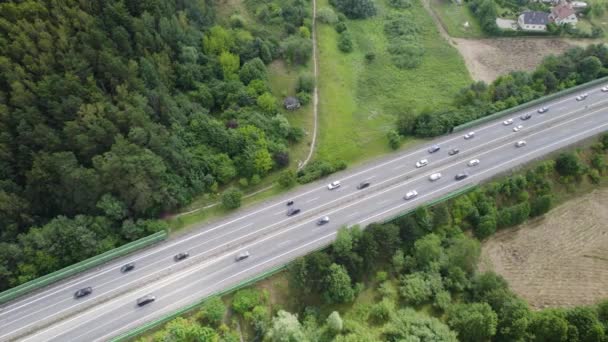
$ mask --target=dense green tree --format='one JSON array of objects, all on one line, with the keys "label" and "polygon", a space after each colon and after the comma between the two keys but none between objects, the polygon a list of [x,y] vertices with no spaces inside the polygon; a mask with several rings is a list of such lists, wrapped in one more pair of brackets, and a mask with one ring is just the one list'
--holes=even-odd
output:
[{"label": "dense green tree", "polygon": [[531,340],[535,342],[556,342],[567,341],[568,331],[568,323],[563,314],[559,312],[551,310],[546,310],[535,313],[532,317],[531,323],[528,328],[531,335]]},{"label": "dense green tree", "polygon": [[240,207],[241,203],[242,196],[243,196],[242,192],[235,188],[231,188],[227,190],[226,190],[222,196],[222,205],[227,209],[235,209],[239,207]]},{"label": "dense green tree", "polygon": [[239,76],[241,80],[245,85],[250,84],[251,81],[256,80],[265,80],[267,76],[266,75],[266,69],[263,61],[259,58],[255,58],[251,60],[244,63],[239,72]]},{"label": "dense green tree", "polygon": [[284,170],[280,175],[278,181],[279,185],[284,188],[290,188],[296,184],[297,179],[295,173],[291,170]]},{"label": "dense green tree", "polygon": [[219,297],[214,296],[206,300],[202,306],[200,310],[200,318],[205,322],[209,324],[214,326],[218,326],[221,322],[224,316],[226,311],[226,307],[223,302]]},{"label": "dense green tree", "polygon": [[352,302],[355,296],[355,292],[352,285],[351,279],[344,266],[338,265],[334,263],[329,268],[328,273],[324,281],[326,291],[322,294],[328,303],[343,303]]},{"label": "dense green tree", "polygon": [[447,322],[450,327],[458,333],[458,340],[465,342],[469,342],[489,341],[492,336],[496,333],[497,319],[497,315],[487,303],[476,303],[466,304],[456,304],[449,308],[447,315]]},{"label": "dense green tree", "polygon": [[272,324],[266,335],[267,340],[273,342],[305,342],[309,341],[305,334],[299,321],[298,320],[297,316],[285,311],[280,310],[272,320]]},{"label": "dense green tree", "polygon": [[326,321],[328,327],[333,334],[337,334],[341,332],[343,328],[343,321],[340,315],[337,311],[333,311],[328,317]]},{"label": "dense green tree", "polygon": [[369,0],[333,0],[329,2],[340,11],[348,17],[352,19],[360,19],[365,18],[376,15],[376,8],[373,1]]},{"label": "dense green tree", "polygon": [[255,289],[245,289],[235,292],[232,302],[232,308],[238,313],[243,314],[253,309],[253,308],[261,303],[261,295],[259,291]]},{"label": "dense green tree", "polygon": [[569,330],[571,327],[575,327],[578,333],[578,340],[581,342],[599,342],[603,341],[605,336],[604,327],[599,321],[595,310],[591,308],[579,307],[565,311],[565,317],[569,324]]},{"label": "dense green tree", "polygon": [[395,314],[389,323],[384,326],[383,333],[387,341],[393,342],[404,341],[437,342],[457,342],[456,334],[438,319],[424,315],[408,308],[409,309],[400,310]]},{"label": "dense green tree", "polygon": [[432,264],[441,262],[444,256],[444,252],[441,243],[441,239],[435,234],[429,234],[416,241],[414,245],[414,257],[419,267],[423,269],[431,268]]},{"label": "dense green tree", "polygon": [[582,166],[580,160],[576,154],[572,153],[561,153],[555,160],[555,170],[562,176],[575,176],[579,175],[582,171]]},{"label": "dense green tree", "polygon": [[428,280],[425,274],[421,272],[417,272],[415,273],[409,274],[401,278],[401,284],[399,291],[403,299],[408,303],[412,305],[419,305],[424,303],[430,300],[433,294],[433,292]]}]

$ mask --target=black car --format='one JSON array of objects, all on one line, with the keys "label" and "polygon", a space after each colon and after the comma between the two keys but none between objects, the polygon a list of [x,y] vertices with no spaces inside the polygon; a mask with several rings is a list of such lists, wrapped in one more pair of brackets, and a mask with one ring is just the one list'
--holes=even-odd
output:
[{"label": "black car", "polygon": [[455,176],[455,180],[460,180],[464,179],[468,177],[468,173],[464,172],[460,173],[459,173]]},{"label": "black car", "polygon": [[531,118],[533,116],[529,113],[525,113],[527,114],[524,114],[521,116],[520,117],[521,120],[527,120]]},{"label": "black car", "polygon": [[300,213],[301,210],[297,208],[290,208],[287,213],[287,216],[292,216],[297,214]]},{"label": "black car", "polygon": [[130,263],[123,265],[121,268],[121,272],[125,273],[130,271],[134,269],[135,267],[135,263]]},{"label": "black car", "polygon": [[76,298],[80,298],[88,295],[92,293],[92,287],[88,287],[80,289],[79,290],[75,292],[74,297]]},{"label": "black car", "polygon": [[187,258],[189,255],[189,253],[187,252],[181,252],[174,256],[174,260],[176,261],[180,261]]},{"label": "black car", "polygon": [[429,153],[434,153],[440,150],[440,146],[438,145],[435,145],[431,146],[428,150]]},{"label": "black car", "polygon": [[368,187],[371,183],[368,181],[365,181],[361,182],[361,183],[357,185],[357,189],[363,189]]},{"label": "black car", "polygon": [[290,206],[294,204],[294,202],[295,201],[291,200],[286,203],[288,207],[289,206]]},{"label": "black car", "polygon": [[235,258],[236,261],[240,261],[245,259],[249,257],[250,255],[248,251],[244,251],[236,255]]},{"label": "black car", "polygon": [[139,306],[143,306],[154,301],[155,301],[156,297],[152,295],[147,295],[138,299],[137,300],[137,305]]},{"label": "black car", "polygon": [[454,155],[459,153],[460,152],[458,148],[454,148],[449,151],[448,152],[449,155]]}]

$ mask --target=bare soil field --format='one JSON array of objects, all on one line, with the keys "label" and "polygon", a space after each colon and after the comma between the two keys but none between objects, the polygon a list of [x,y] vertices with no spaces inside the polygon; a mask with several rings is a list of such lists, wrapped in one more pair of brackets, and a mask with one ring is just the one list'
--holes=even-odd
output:
[{"label": "bare soil field", "polygon": [[457,48],[463,57],[466,65],[473,79],[489,83],[501,75],[513,71],[529,71],[538,66],[544,57],[553,54],[557,55],[576,45],[583,45],[590,44],[591,41],[574,42],[570,40],[564,39],[530,38],[504,38],[482,39],[449,38],[453,46]]},{"label": "bare soil field", "polygon": [[568,307],[593,304],[604,298],[608,298],[608,208],[608,188],[598,189],[569,201],[554,209],[543,218],[516,228],[500,231],[482,244],[482,259],[480,270],[493,270],[505,277],[514,291],[529,302],[532,308],[539,309],[550,307]]}]

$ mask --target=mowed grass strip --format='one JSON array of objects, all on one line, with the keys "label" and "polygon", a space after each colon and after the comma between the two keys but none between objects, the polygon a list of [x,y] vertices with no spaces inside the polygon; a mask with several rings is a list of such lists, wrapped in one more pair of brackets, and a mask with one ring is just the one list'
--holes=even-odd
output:
[{"label": "mowed grass strip", "polygon": [[[378,13],[375,17],[363,20],[347,20],[348,28],[353,38],[355,50],[348,54],[341,53],[337,46],[338,33],[330,25],[318,24],[318,40],[320,64],[319,87],[320,92],[319,113],[320,134],[318,144],[317,157],[326,160],[342,159],[350,163],[358,162],[389,151],[386,133],[393,128],[394,116],[403,111],[419,111],[425,108],[438,108],[448,105],[457,91],[470,84],[471,80],[463,60],[457,51],[442,39],[432,20],[419,2],[415,1],[410,9],[396,10],[387,7],[384,1],[377,1]],[[400,69],[394,66],[386,49],[388,42],[384,34],[384,19],[388,13],[408,13],[414,23],[421,28],[420,41],[426,51],[421,65],[414,69]],[[371,63],[365,62],[365,55],[370,52],[375,54],[375,58]],[[326,0],[320,0],[319,8],[329,6]]]}]

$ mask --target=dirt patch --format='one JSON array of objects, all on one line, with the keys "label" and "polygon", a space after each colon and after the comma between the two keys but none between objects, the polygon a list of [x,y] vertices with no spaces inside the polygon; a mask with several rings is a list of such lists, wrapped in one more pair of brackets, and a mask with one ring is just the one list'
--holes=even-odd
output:
[{"label": "dirt patch", "polygon": [[568,307],[593,304],[608,297],[608,234],[608,189],[600,189],[567,202],[551,211],[545,218],[511,229],[499,232],[482,244],[482,257],[481,270],[493,270],[506,278],[514,291],[529,302],[534,309],[549,307]]},{"label": "dirt patch", "polygon": [[458,49],[463,58],[472,78],[479,81],[491,82],[501,75],[513,71],[528,71],[532,70],[538,66],[544,57],[553,54],[557,55],[575,46],[573,42],[563,39],[527,38],[511,38],[477,39],[450,38],[454,47]]}]

